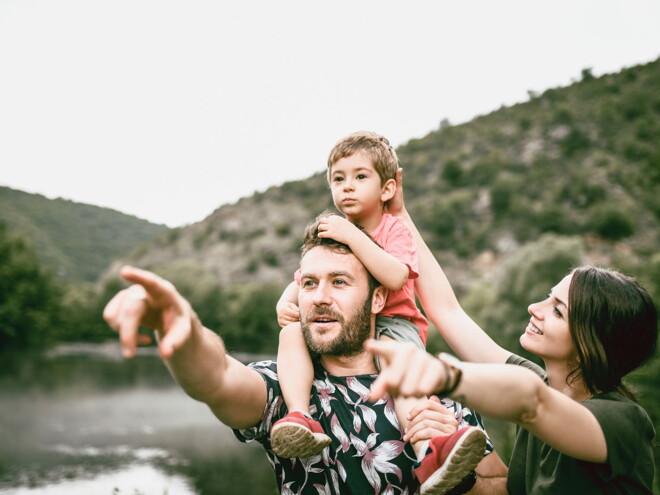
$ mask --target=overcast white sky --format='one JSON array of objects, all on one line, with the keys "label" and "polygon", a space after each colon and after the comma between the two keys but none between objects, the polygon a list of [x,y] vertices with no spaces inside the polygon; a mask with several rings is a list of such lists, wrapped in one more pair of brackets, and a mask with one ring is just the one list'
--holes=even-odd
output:
[{"label": "overcast white sky", "polygon": [[0,0],[0,184],[31,192],[109,207],[156,222],[177,226],[202,220],[219,206],[290,180],[302,179],[324,169],[328,151],[338,139],[355,130],[370,129],[388,136],[395,146],[428,134],[445,117],[454,125],[506,105],[528,100],[527,92],[568,85],[587,67],[597,76],[660,57],[660,3],[656,0],[461,1],[251,1],[234,2],[166,0]]}]

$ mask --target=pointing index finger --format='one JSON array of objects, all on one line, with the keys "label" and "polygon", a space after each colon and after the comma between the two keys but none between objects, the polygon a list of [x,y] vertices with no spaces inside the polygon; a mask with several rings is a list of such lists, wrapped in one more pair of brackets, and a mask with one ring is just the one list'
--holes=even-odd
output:
[{"label": "pointing index finger", "polygon": [[173,293],[175,290],[171,283],[163,279],[154,273],[149,271],[130,266],[124,266],[120,272],[121,276],[126,280],[135,284],[142,286],[155,302],[161,303],[166,301],[173,302]]}]

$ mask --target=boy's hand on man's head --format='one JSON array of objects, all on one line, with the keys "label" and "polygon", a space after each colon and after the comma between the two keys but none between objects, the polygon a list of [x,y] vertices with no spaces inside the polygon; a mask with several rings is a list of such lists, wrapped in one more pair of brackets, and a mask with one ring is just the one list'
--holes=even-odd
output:
[{"label": "boy's hand on man's head", "polygon": [[291,302],[286,301],[277,304],[276,310],[278,319],[278,323],[282,328],[288,325],[299,321],[299,307],[295,304]]},{"label": "boy's hand on man's head", "polygon": [[321,238],[330,238],[336,241],[350,246],[356,234],[361,234],[360,229],[347,219],[337,215],[331,215],[321,219],[318,226],[318,236]]}]

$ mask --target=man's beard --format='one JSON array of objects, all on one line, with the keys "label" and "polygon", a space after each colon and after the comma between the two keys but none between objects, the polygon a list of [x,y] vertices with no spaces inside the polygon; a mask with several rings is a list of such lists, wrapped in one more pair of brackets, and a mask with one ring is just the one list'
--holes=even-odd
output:
[{"label": "man's beard", "polygon": [[[324,307],[315,307],[301,322],[302,333],[310,351],[317,354],[335,356],[344,356],[348,357],[356,355],[363,351],[364,342],[369,338],[371,329],[371,296],[369,296],[363,305],[351,320],[346,323],[342,315]],[[321,315],[327,316],[337,321],[341,327],[341,332],[333,341],[324,343],[315,343],[310,326],[313,317]]]}]

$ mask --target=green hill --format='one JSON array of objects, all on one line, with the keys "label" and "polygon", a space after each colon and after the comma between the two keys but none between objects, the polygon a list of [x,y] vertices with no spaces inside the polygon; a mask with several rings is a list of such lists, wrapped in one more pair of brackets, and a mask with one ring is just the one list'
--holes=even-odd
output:
[{"label": "green hill", "polygon": [[638,260],[658,251],[658,230],[660,214],[660,91],[660,61],[597,78],[584,70],[581,81],[565,88],[550,89],[526,103],[504,108],[460,126],[443,128],[421,139],[413,140],[401,148],[400,157],[406,169],[406,194],[430,236],[429,240],[439,249],[454,250],[462,257],[471,257],[485,250],[504,252],[514,250],[545,232],[601,239],[608,250],[623,241]]},{"label": "green hill", "polygon": [[[445,264],[460,292],[468,289],[476,279],[495,276],[503,260],[544,234],[579,239],[585,254],[583,262],[613,265],[646,278],[657,298],[660,294],[660,262],[658,258],[660,207],[660,98],[660,60],[597,78],[584,69],[580,81],[567,87],[549,89],[540,95],[532,95],[530,101],[501,109],[458,126],[445,125],[421,139],[413,139],[398,149],[404,175],[406,203],[431,247]],[[305,224],[325,208],[332,206],[323,170],[309,179],[285,184],[219,208],[203,221],[175,231],[130,257],[127,261],[155,269],[184,283],[188,279],[200,287],[272,283],[281,285],[289,280],[298,260],[297,249]]]},{"label": "green hill", "polygon": [[109,209],[74,202],[62,199],[51,200],[41,195],[27,193],[6,187],[0,186],[0,221],[4,222],[10,230],[21,233],[38,255],[44,266],[54,273],[60,280],[94,282],[115,257],[129,253],[138,246],[170,230],[166,226],[158,225]]}]

